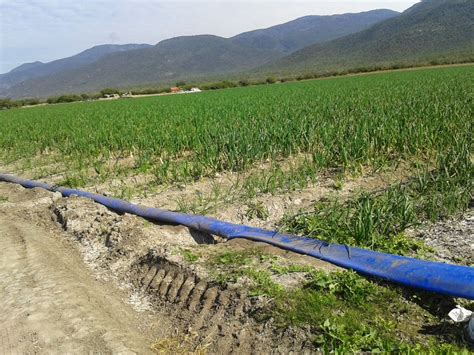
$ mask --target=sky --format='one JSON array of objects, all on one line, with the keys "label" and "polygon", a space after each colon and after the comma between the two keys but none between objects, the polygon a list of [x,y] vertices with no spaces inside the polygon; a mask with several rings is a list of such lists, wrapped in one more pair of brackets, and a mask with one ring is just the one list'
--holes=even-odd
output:
[{"label": "sky", "polygon": [[255,0],[72,0],[0,0],[0,73],[6,72],[23,63],[37,61],[46,62],[76,54],[95,45],[104,44],[146,43],[155,44],[162,40],[180,35],[209,34],[229,37],[245,31],[267,27],[308,15],[325,15],[364,11],[383,8],[402,11],[419,1],[413,0]]}]

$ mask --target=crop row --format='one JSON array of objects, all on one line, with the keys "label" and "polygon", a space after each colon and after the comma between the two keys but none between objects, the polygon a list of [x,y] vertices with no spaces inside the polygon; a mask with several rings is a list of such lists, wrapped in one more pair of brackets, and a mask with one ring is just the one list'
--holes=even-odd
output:
[{"label": "crop row", "polygon": [[302,154],[306,157],[305,165],[311,174],[321,168],[384,164],[416,156],[422,159],[431,159],[456,141],[469,139],[472,129],[472,93],[473,67],[459,67],[384,74],[282,84],[264,87],[239,88],[199,94],[46,106],[0,112],[0,159],[6,162],[49,155],[51,162],[61,162],[68,171],[85,171],[93,166],[99,175],[115,174],[114,169],[108,169],[110,160],[133,159],[133,165],[127,168],[140,172],[153,172],[158,182],[185,179],[195,179],[222,171],[242,171],[259,162],[276,160]]}]

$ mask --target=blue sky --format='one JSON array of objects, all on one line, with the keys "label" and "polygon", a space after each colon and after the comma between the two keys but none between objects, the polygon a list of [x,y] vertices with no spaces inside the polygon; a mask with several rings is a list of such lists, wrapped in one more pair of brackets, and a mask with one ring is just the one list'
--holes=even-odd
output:
[{"label": "blue sky", "polygon": [[386,8],[401,11],[419,1],[413,0],[299,0],[294,1],[282,0],[209,0],[205,1],[195,0],[42,0],[0,0],[0,73],[6,72],[23,63],[39,60],[45,62],[72,55],[98,44],[113,43],[146,43],[155,44],[161,40],[180,35],[200,34],[207,33],[228,37],[249,30],[266,27],[307,15],[323,15],[350,12],[357,12],[380,8]]}]

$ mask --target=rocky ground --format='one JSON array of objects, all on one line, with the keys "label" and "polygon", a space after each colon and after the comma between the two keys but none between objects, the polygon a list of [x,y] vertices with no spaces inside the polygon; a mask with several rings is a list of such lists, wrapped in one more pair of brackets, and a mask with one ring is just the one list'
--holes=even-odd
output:
[{"label": "rocky ground", "polygon": [[422,226],[409,231],[410,235],[423,241],[428,247],[432,248],[434,257],[440,261],[451,263],[461,264],[470,266],[474,266],[474,208],[470,208],[460,219],[448,220]]}]

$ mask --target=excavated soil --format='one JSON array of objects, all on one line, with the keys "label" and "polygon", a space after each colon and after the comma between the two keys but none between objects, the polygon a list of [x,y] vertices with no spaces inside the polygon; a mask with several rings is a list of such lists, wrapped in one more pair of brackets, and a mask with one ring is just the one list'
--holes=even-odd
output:
[{"label": "excavated soil", "polygon": [[[193,250],[206,258],[225,251],[258,251],[274,255],[282,265],[305,265],[329,271],[337,269],[331,265],[309,258],[288,253],[266,245],[253,244],[244,240],[225,243],[210,236],[191,232],[187,228],[156,225],[133,216],[117,214],[87,199],[72,197],[67,199],[40,189],[27,190],[15,185],[0,183],[0,246],[3,250],[0,260],[0,287],[2,294],[0,301],[0,353],[47,353],[51,352],[134,353],[160,352],[178,348],[184,353],[194,352],[221,353],[303,353],[315,351],[311,344],[308,333],[301,329],[278,329],[271,320],[257,321],[254,317],[271,307],[271,299],[249,296],[244,284],[221,286],[210,276],[214,270],[204,262],[187,262],[181,250]],[[305,281],[304,273],[274,280],[288,289]]]},{"label": "excavated soil", "polygon": [[[315,259],[286,252],[268,245],[239,240],[226,242],[220,238],[195,232],[184,227],[158,225],[134,216],[117,214],[87,199],[75,197],[66,198],[40,189],[27,190],[17,185],[0,183],[0,291],[0,353],[172,353],[310,353],[319,351],[312,346],[311,329],[279,328],[269,316],[273,301],[267,297],[250,294],[251,281],[244,278],[224,285],[216,281],[215,272],[233,271],[234,265],[215,265],[207,261],[225,252],[256,253],[267,255],[280,266],[308,266],[330,272],[339,268]],[[440,260],[472,265],[473,245],[472,208],[461,220],[440,222],[410,231],[413,237],[419,238],[433,248],[434,256]],[[273,281],[288,289],[299,286],[306,281],[306,273],[299,272],[285,275],[272,275]],[[374,178],[365,183],[364,188],[378,188],[388,181],[383,177]],[[342,197],[358,187],[353,183],[347,183],[340,192]],[[267,261],[261,261],[261,265],[254,266],[263,270],[271,269]],[[400,179],[402,174],[387,180]],[[189,258],[190,253],[199,257]]]}]

